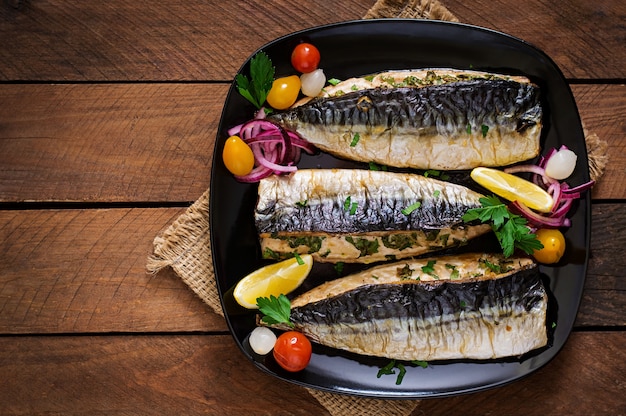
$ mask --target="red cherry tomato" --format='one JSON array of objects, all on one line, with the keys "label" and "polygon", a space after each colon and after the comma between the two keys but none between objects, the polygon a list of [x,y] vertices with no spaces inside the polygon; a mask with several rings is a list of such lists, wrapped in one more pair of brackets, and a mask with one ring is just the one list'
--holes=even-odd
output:
[{"label": "red cherry tomato", "polygon": [[309,340],[302,333],[295,331],[289,331],[282,334],[278,337],[273,350],[273,355],[278,364],[287,371],[294,372],[303,370],[309,363],[312,353],[312,346]]},{"label": "red cherry tomato", "polygon": [[298,44],[293,51],[291,57],[291,63],[296,70],[302,73],[308,73],[317,69],[320,61],[320,52],[314,45],[307,43]]}]

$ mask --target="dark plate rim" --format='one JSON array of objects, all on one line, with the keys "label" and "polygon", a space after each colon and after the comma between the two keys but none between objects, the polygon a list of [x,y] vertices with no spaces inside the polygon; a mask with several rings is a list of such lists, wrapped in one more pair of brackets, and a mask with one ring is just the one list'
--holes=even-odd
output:
[{"label": "dark plate rim", "polygon": [[[573,328],[574,316],[563,327],[560,323],[558,329],[561,333],[559,345],[551,346],[538,354],[545,358],[539,365],[522,374],[518,374],[492,383],[450,390],[411,391],[354,389],[303,381],[290,374],[280,374],[267,368],[252,357],[244,345],[245,340],[238,339],[228,313],[228,307],[225,295],[229,288],[222,285],[217,273],[222,268],[218,261],[218,256],[213,252],[212,260],[215,273],[215,278],[222,308],[230,332],[239,348],[255,366],[265,373],[291,383],[305,387],[341,394],[363,397],[370,397],[390,399],[416,399],[434,397],[446,397],[482,391],[511,383],[527,376],[546,365],[561,351]],[[303,38],[321,31],[333,30],[338,28],[364,25],[368,27],[416,25],[423,27],[454,27],[472,31],[484,32],[533,51],[534,54],[540,55],[567,87],[570,98],[575,108],[574,97],[560,69],[553,60],[537,47],[517,37],[495,30],[463,23],[431,20],[394,18],[387,19],[360,19],[312,27],[281,36],[265,44],[253,52],[240,67],[237,73],[241,73],[249,64],[250,59],[257,53],[270,47],[298,37]],[[578,267],[582,272],[582,280],[580,282],[574,309],[577,313],[582,297],[582,287],[585,281],[589,257],[589,251],[591,223],[591,200],[590,193],[586,193],[580,201],[580,207],[584,212],[584,242],[585,248],[584,259]],[[210,184],[210,214],[219,196],[214,193],[218,179],[214,168],[221,163],[221,154],[218,150],[218,144],[224,140],[221,136],[228,127],[223,125],[224,119],[227,112],[227,104],[237,92],[231,83],[220,118],[212,164]],[[589,181],[587,152],[584,148],[578,152],[580,160],[585,160],[585,169],[582,173],[582,180]],[[215,233],[211,233],[210,240],[212,252],[220,243]],[[576,119],[576,127],[582,133],[581,120],[577,110],[574,114],[569,114]],[[216,218],[209,214],[210,229],[214,231]]]}]

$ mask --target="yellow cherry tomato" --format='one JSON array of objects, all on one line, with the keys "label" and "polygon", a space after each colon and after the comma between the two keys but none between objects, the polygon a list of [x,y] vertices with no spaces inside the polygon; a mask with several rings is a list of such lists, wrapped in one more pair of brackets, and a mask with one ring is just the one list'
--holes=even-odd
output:
[{"label": "yellow cherry tomato", "polygon": [[534,251],[533,256],[539,263],[550,264],[557,263],[564,254],[566,245],[564,236],[558,229],[539,229],[536,233],[537,239],[543,244],[544,248]]},{"label": "yellow cherry tomato", "polygon": [[239,176],[243,176],[249,174],[252,170],[254,166],[255,160],[252,150],[249,145],[244,142],[239,136],[230,136],[227,140],[223,149],[223,161],[227,169],[233,174]]},{"label": "yellow cherry tomato", "polygon": [[279,110],[283,110],[288,108],[295,103],[300,91],[301,85],[300,78],[296,75],[279,78],[273,81],[272,87],[267,96],[267,103],[273,108]]}]

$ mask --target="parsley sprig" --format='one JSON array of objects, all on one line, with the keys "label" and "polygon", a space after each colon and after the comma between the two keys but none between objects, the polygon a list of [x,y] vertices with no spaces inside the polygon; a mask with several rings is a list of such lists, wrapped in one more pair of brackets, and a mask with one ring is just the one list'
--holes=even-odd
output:
[{"label": "parsley sprig", "polygon": [[259,52],[250,60],[250,79],[242,74],[237,74],[235,79],[239,93],[259,109],[263,106],[270,90],[274,79],[275,69],[269,57],[263,52]]},{"label": "parsley sprig", "polygon": [[256,299],[257,305],[259,307],[259,311],[264,315],[261,319],[261,321],[269,325],[278,324],[286,324],[291,327],[295,327],[290,320],[291,304],[289,299],[283,294],[281,294],[277,297],[271,294],[269,298],[265,297],[260,297]]},{"label": "parsley sprig", "polygon": [[[377,378],[380,378],[384,375],[396,375],[395,369],[398,369],[399,371],[396,378],[396,385],[400,385],[402,382],[406,373],[406,367],[403,363],[396,360],[391,360],[388,364],[380,368],[377,374]],[[423,368],[427,368],[429,364],[425,361],[419,360],[412,360],[409,364],[418,366]]]},{"label": "parsley sprig", "polygon": [[470,222],[476,220],[490,224],[502,248],[505,257],[511,257],[516,247],[528,254],[532,254],[536,250],[543,248],[542,244],[531,231],[525,218],[510,212],[506,205],[501,202],[496,196],[483,197],[478,200],[482,203],[482,208],[475,208],[468,210],[462,218],[466,222]]}]

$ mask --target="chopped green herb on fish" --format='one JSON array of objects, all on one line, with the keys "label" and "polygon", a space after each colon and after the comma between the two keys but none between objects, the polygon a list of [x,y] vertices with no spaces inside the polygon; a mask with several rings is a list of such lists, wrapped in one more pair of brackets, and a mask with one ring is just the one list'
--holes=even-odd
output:
[{"label": "chopped green herb on fish", "polygon": [[[539,87],[522,77],[511,77],[466,71],[442,70],[404,72],[400,71],[378,74],[370,81],[364,78],[344,81],[320,96],[286,111],[270,115],[269,119],[297,132],[316,147],[340,157],[365,162],[372,162],[397,167],[450,170],[468,169],[478,166],[503,166],[529,159],[538,155],[543,115]],[[359,85],[359,90],[352,91],[352,85]],[[353,138],[359,136],[358,147]],[[421,83],[413,79],[424,79]]]},{"label": "chopped green herb on fish", "polygon": [[[460,255],[414,260],[377,266],[352,275],[326,282],[292,300],[290,320],[294,325],[294,329],[302,332],[313,341],[323,345],[364,355],[382,357],[398,361],[426,361],[452,359],[489,359],[518,356],[547,344],[547,294],[536,263],[526,256],[508,259],[496,254],[469,253]],[[511,265],[507,271],[497,272],[481,266],[485,262]],[[419,280],[411,277],[408,271],[419,270],[433,268],[432,274],[422,274]]]},{"label": "chopped green herb on fish", "polygon": [[[414,174],[354,169],[300,169],[288,176],[272,176],[259,181],[258,200],[255,209],[255,224],[260,238],[262,251],[267,248],[283,257],[290,256],[293,251],[312,254],[317,262],[348,262],[369,263],[393,258],[400,259],[455,246],[490,231],[489,224],[465,224],[461,217],[470,209],[480,207],[479,199],[482,195],[461,186]],[[321,244],[312,249],[305,238],[315,237]],[[302,243],[301,247],[292,246],[299,238]],[[296,203],[306,200],[306,205]]]}]

